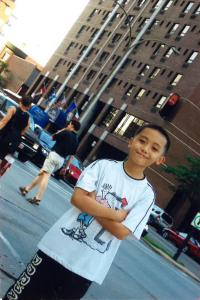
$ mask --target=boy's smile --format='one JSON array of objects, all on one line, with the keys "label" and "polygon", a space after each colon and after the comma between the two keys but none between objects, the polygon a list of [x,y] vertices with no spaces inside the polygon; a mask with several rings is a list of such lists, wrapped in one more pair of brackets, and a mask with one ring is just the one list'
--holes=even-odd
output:
[{"label": "boy's smile", "polygon": [[155,163],[155,164],[160,165],[158,164],[164,163],[165,159],[164,155],[166,143],[166,139],[165,138],[161,133],[154,129],[148,128],[146,128],[143,130],[129,141],[129,158],[126,164],[129,168],[133,167],[139,170],[138,171],[138,172],[142,172],[142,175],[145,168]]}]

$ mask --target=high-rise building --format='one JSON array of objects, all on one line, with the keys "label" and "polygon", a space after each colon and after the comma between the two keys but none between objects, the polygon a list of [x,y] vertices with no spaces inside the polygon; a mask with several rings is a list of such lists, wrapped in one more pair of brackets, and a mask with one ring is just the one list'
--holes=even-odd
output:
[{"label": "high-rise building", "polygon": [[[91,0],[79,18],[51,58],[41,74],[29,91],[31,93],[39,91],[45,85],[45,92],[40,100],[41,107],[45,103],[45,99],[54,91],[58,92],[59,100],[66,100],[65,107],[74,101],[76,101],[84,129],[78,153],[82,160],[89,162],[99,158],[106,157],[117,159],[124,159],[127,154],[127,141],[138,127],[145,123],[153,122],[162,125],[168,132],[172,142],[172,146],[168,156],[167,165],[185,164],[186,155],[200,156],[200,135],[199,131],[200,103],[200,2],[196,0],[139,0]],[[152,182],[157,188],[157,204],[163,207],[168,207],[173,194],[171,189],[177,185],[172,176],[165,173],[158,167],[154,166],[147,169],[147,174]],[[177,216],[176,221],[179,225],[186,214],[190,214],[192,208],[185,198],[182,202],[174,201],[170,206],[171,212]]]}]

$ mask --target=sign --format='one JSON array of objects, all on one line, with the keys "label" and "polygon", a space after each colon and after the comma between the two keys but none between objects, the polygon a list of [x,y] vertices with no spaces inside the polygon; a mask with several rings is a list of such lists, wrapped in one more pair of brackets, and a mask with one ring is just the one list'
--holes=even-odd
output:
[{"label": "sign", "polygon": [[55,122],[58,117],[60,113],[60,109],[57,107],[53,107],[55,108],[50,108],[48,112],[48,116],[49,116],[51,122]]},{"label": "sign", "polygon": [[47,125],[49,121],[49,117],[47,113],[40,108],[39,106],[35,105],[33,105],[29,110],[29,112],[32,116],[35,123],[36,124],[40,125],[43,128]]},{"label": "sign", "polygon": [[191,223],[191,227],[192,226],[197,229],[200,230],[200,212],[198,212],[194,218]]}]

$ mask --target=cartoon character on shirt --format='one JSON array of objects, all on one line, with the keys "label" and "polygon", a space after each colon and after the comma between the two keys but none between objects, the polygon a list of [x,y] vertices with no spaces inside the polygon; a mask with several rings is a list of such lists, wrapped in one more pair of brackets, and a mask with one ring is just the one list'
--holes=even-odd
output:
[{"label": "cartoon character on shirt", "polygon": [[[93,242],[92,243],[90,239],[87,239],[87,231],[90,225],[93,221],[94,217],[89,215],[83,212],[78,215],[77,222],[79,222],[78,226],[71,229],[68,229],[64,227],[61,228],[61,231],[72,239],[74,239],[80,242],[84,242],[85,243],[93,249],[97,250],[101,252],[105,252],[109,247],[111,242],[110,238],[110,234],[102,228],[100,230],[96,235]],[[96,196],[96,200],[103,205],[107,207],[118,209],[124,208],[128,203],[126,199],[127,198],[122,198],[118,196],[115,192],[111,192],[112,186],[108,184],[104,184],[102,187],[101,194],[100,196]]]}]

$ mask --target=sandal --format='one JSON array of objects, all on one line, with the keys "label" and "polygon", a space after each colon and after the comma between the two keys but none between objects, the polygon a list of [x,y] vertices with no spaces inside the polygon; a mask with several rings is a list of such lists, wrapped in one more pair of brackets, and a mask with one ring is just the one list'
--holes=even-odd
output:
[{"label": "sandal", "polygon": [[35,197],[27,199],[28,202],[32,204],[39,205],[39,202],[42,200],[35,198],[37,197]]},{"label": "sandal", "polygon": [[19,187],[20,192],[22,196],[26,196],[26,195],[28,192],[25,187]]}]

